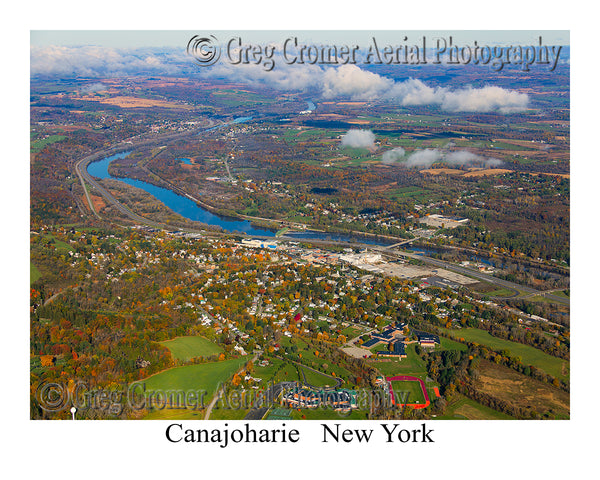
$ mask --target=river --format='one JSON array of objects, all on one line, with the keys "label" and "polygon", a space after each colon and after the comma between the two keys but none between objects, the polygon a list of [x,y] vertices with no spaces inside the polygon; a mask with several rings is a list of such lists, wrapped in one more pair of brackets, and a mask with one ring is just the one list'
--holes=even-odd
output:
[{"label": "river", "polygon": [[152,195],[173,211],[188,219],[204,223],[210,225],[216,225],[229,232],[238,231],[249,235],[268,236],[275,237],[275,232],[271,230],[254,227],[248,220],[237,220],[217,215],[199,206],[192,200],[184,196],[178,194],[168,189],[161,187],[139,180],[122,177],[114,177],[109,174],[108,167],[112,161],[126,157],[130,152],[123,152],[89,164],[87,168],[88,173],[93,176],[102,179],[114,179],[143,190]]},{"label": "river", "polygon": [[[275,237],[275,231],[264,228],[254,227],[249,220],[239,220],[214,214],[187,197],[180,195],[168,189],[139,180],[125,177],[114,177],[109,174],[108,169],[109,165],[112,161],[126,157],[132,152],[122,152],[91,163],[86,167],[89,174],[100,179],[110,179],[117,180],[145,191],[152,195],[173,211],[190,220],[217,226],[228,232],[238,232],[251,235],[270,237]],[[382,239],[356,234],[331,233],[308,230],[299,232],[287,232],[284,237],[293,240],[331,240],[341,242],[350,242],[377,245],[388,245],[396,242],[388,239]],[[205,130],[211,131],[229,124],[235,124],[250,121],[253,117],[239,117],[230,122]],[[184,163],[188,163],[189,159],[180,158]],[[310,101],[309,107],[316,108]]]}]

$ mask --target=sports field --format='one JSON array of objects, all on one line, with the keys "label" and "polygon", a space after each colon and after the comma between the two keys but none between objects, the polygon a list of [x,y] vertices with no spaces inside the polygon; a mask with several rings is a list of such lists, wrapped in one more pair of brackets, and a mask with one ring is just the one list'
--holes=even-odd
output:
[{"label": "sports field", "polygon": [[409,405],[416,409],[421,408],[425,408],[430,405],[430,401],[425,387],[425,383],[420,379],[416,377],[401,375],[402,376],[389,377],[385,377],[390,386],[390,393],[392,396],[392,400],[395,405]]},{"label": "sports field", "polygon": [[168,341],[158,342],[162,345],[168,348],[175,359],[182,361],[186,361],[195,357],[207,357],[211,355],[218,354],[223,351],[220,347],[204,337],[198,336],[181,336]]}]

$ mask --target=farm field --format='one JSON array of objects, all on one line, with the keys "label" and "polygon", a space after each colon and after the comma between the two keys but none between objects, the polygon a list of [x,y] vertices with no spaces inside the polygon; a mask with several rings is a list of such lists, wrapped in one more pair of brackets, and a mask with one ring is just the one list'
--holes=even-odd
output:
[{"label": "farm field", "polygon": [[440,341],[441,343],[440,347],[436,347],[436,350],[451,350],[466,351],[468,347],[466,345],[444,337],[440,337]]},{"label": "farm field", "polygon": [[367,418],[367,412],[359,409],[354,409],[350,412],[338,412],[329,408],[316,408],[314,409],[292,409],[291,419],[295,420],[329,420],[327,419],[336,420],[359,420]]},{"label": "farm field", "polygon": [[64,140],[66,137],[62,135],[51,135],[46,138],[36,140],[32,142],[30,148],[31,152],[35,153],[39,153],[45,146]]},{"label": "farm field", "polygon": [[202,420],[205,414],[204,409],[185,408],[179,409],[167,408],[160,409],[152,409],[149,414],[144,417],[144,420]]},{"label": "farm field", "polygon": [[182,361],[186,361],[196,357],[206,357],[220,353],[224,350],[206,338],[198,336],[185,336],[183,337],[178,337],[171,340],[159,342],[162,345],[168,348],[175,359]]},{"label": "farm field", "polygon": [[509,420],[515,418],[503,413],[502,413],[480,404],[462,395],[457,394],[456,399],[448,404],[445,415],[436,417],[438,420],[454,420],[458,419],[479,420]]},{"label": "farm field", "polygon": [[558,418],[569,418],[570,412],[570,395],[566,392],[534,379],[518,373],[506,367],[487,361],[482,361],[479,368],[480,375],[475,385],[479,391],[492,395],[508,403],[521,407],[533,408],[541,415],[549,415]]},{"label": "farm field", "polygon": [[219,383],[223,382],[244,365],[250,359],[241,357],[219,362],[205,363],[172,368],[159,373],[140,381],[133,383],[145,385],[146,392],[164,392],[170,390],[180,390],[187,391],[206,392],[205,397],[204,396],[206,405],[216,391]]},{"label": "farm field", "polygon": [[32,263],[30,261],[30,284],[34,283],[35,281],[41,277],[41,273],[37,267]]},{"label": "farm field", "polygon": [[459,330],[452,330],[441,328],[448,336],[456,338],[463,338],[467,341],[487,346],[495,350],[508,350],[511,356],[516,356],[520,357],[524,365],[532,365],[555,377],[563,380],[567,380],[569,376],[569,362],[565,360],[547,354],[533,347],[515,342],[498,338],[491,335],[486,331],[473,328],[467,328]]},{"label": "farm field", "polygon": [[210,420],[242,420],[247,414],[249,410],[247,409],[221,408],[215,408],[211,412],[210,416]]}]

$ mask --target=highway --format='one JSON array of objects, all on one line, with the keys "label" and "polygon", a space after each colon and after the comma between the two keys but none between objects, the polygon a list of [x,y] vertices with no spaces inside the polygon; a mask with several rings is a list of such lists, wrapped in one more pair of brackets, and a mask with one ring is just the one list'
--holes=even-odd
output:
[{"label": "highway", "polygon": [[[94,187],[104,198],[110,204],[137,224],[154,228],[172,230],[173,227],[153,221],[138,215],[120,202],[87,172],[87,167],[89,163],[123,151],[130,150],[143,146],[170,141],[190,134],[190,132],[168,134],[134,143],[122,143],[114,147],[106,149],[84,157],[75,163],[75,169],[85,193],[90,209],[97,218],[101,218],[94,206],[85,183]],[[411,258],[419,260],[425,263],[478,279],[502,287],[522,292],[526,294],[524,298],[540,295],[556,303],[569,305],[570,299],[555,295],[550,292],[543,292],[530,287],[518,284],[489,275],[470,268],[458,265],[419,254],[394,249],[394,247],[411,242],[405,240],[391,246],[377,246],[356,242],[343,242],[321,239],[317,240],[311,239],[309,243],[326,246],[332,245],[375,249],[386,255]],[[178,230],[194,233],[206,232],[200,229],[187,228]],[[251,238],[260,238],[264,240],[273,240],[272,237],[252,235]],[[287,238],[293,241],[303,241],[298,238]],[[283,235],[281,239],[287,239]]]},{"label": "highway", "polygon": [[432,258],[424,255],[411,252],[401,251],[394,251],[387,249],[385,253],[402,257],[406,257],[420,260],[425,263],[439,267],[461,274],[472,277],[500,286],[526,293],[528,297],[531,296],[541,295],[556,303],[569,305],[569,299],[546,292],[540,291],[530,287],[518,284],[505,280],[496,277],[476,270],[451,263],[441,260]]},{"label": "highway", "polygon": [[109,192],[92,177],[87,171],[87,167],[90,162],[114,153],[115,152],[106,151],[91,155],[80,160],[75,165],[75,170],[85,191],[86,197],[91,210],[97,218],[101,218],[96,211],[89,195],[88,190],[85,185],[85,182],[95,188],[104,198],[108,202],[119,211],[135,222],[143,225],[147,225],[156,228],[162,228],[166,226],[140,216],[121,203]]}]

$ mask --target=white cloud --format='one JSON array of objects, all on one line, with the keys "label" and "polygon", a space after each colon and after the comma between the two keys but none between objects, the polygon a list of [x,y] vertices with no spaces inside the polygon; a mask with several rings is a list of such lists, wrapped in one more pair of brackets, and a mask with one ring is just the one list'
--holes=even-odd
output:
[{"label": "white cloud", "polygon": [[456,91],[445,91],[441,105],[444,110],[455,112],[461,111],[470,112],[477,112],[498,111],[501,113],[511,113],[521,111],[527,108],[529,99],[528,95],[514,91],[510,91],[499,87],[489,86],[478,89],[468,88]]},{"label": "white cloud", "polygon": [[351,129],[342,137],[340,147],[365,148],[370,149],[374,148],[375,135],[372,131],[368,130]]},{"label": "white cloud", "polygon": [[407,168],[414,167],[428,167],[442,158],[442,152],[437,149],[427,149],[416,151],[409,156],[406,161],[401,164]]},{"label": "white cloud", "polygon": [[438,149],[427,149],[423,150],[418,150],[411,154],[405,161],[399,164],[407,168],[415,167],[418,168],[427,168],[436,163],[442,162],[447,164],[452,167],[463,166],[477,166],[489,168],[499,166],[503,164],[501,160],[478,155],[466,150],[459,150],[450,152],[446,152]]},{"label": "white cloud", "polygon": [[393,86],[393,80],[382,77],[379,75],[361,69],[355,65],[344,65],[337,68],[329,68],[325,70],[322,76],[322,89],[321,93],[323,98],[328,99],[343,97],[348,97],[354,100],[372,100],[377,98]]},{"label": "white cloud", "polygon": [[69,47],[65,46],[36,46],[30,48],[30,72],[32,76],[40,75],[69,77],[70,76],[105,77],[140,73],[157,74],[174,74],[178,73],[183,62],[189,63],[189,59],[174,49],[168,50],[138,49],[136,50],[94,46]]},{"label": "white cloud", "polygon": [[305,91],[325,99],[348,98],[354,100],[383,100],[406,106],[435,105],[446,111],[457,112],[490,112],[511,113],[521,111],[528,107],[529,95],[494,86],[479,88],[468,87],[452,91],[445,87],[432,87],[420,80],[411,78],[400,82],[360,68],[356,65],[343,65],[339,67],[325,67],[307,64],[286,64],[280,56],[276,55],[272,58],[276,66],[268,72],[264,63],[231,65],[223,54],[219,62],[208,68],[197,67],[189,56],[179,49],[122,49],[94,46],[69,47],[61,46],[33,46],[30,51],[31,65],[31,75],[72,76],[83,76],[94,78],[136,74],[156,74],[173,75],[187,72],[205,78],[219,78],[230,81],[264,85],[285,91]]},{"label": "white cloud", "polygon": [[385,164],[395,164],[397,161],[402,159],[405,155],[405,151],[402,147],[398,147],[391,150],[384,152],[382,156],[382,162]]}]

